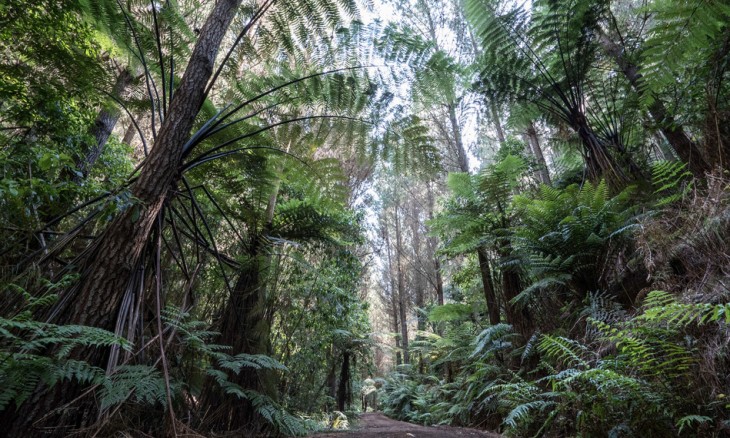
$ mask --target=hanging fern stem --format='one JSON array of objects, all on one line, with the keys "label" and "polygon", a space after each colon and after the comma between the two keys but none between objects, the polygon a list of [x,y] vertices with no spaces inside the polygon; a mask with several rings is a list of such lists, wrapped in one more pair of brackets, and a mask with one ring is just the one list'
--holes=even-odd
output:
[{"label": "hanging fern stem", "polygon": [[218,263],[226,288],[231,292],[231,286],[228,277],[223,268],[223,262],[218,254],[219,252],[212,232],[204,215],[202,210],[198,204],[194,194],[186,178],[182,175],[181,179],[190,197],[191,203],[194,208],[194,211],[197,211],[201,218],[204,227],[207,232],[216,255],[216,259]]},{"label": "hanging fern stem", "polygon": [[165,381],[165,389],[167,400],[168,409],[173,435],[177,436],[176,424],[176,420],[172,402],[169,371],[165,350],[162,323],[161,309],[162,277],[161,254],[161,243],[163,231],[163,218],[161,214],[157,219],[157,236],[155,252],[155,263],[154,261],[156,280],[155,284],[156,298],[156,318],[159,337],[160,359],[162,363],[163,373]]},{"label": "hanging fern stem", "polygon": [[184,165],[185,170],[186,169],[190,168],[192,164],[205,158],[211,154],[223,148],[246,138],[249,138],[270,130],[274,128],[296,122],[320,119],[335,119],[356,121],[368,124],[369,123],[373,123],[359,118],[341,115],[320,115],[314,116],[299,117],[283,121],[268,125],[265,127],[239,136],[218,145],[202,153]]},{"label": "hanging fern stem", "polygon": [[[150,4],[152,12],[156,46],[158,54],[158,60],[160,68],[162,84],[162,106],[161,104],[162,112],[161,117],[164,118],[167,112],[167,91],[165,70],[164,59],[162,51],[162,44],[160,34],[160,28],[157,16],[157,6],[154,0],[150,0]],[[172,87],[172,81],[169,86]]]},{"label": "hanging fern stem", "polygon": [[253,26],[257,22],[262,18],[269,9],[277,0],[265,0],[265,2],[261,5],[241,31],[236,38],[233,44],[227,52],[218,68],[213,75],[207,86],[203,95],[205,100],[209,94],[226,64],[229,60],[235,49],[244,37]]},{"label": "hanging fern stem", "polygon": [[[143,67],[147,92],[151,107],[151,127],[153,139],[156,139],[157,135],[155,119],[155,112],[159,111],[155,103],[155,98],[152,92],[153,87],[157,96],[157,92],[154,80],[151,76],[149,68],[138,36],[134,25],[128,13],[122,4],[120,0],[116,0],[120,10],[124,16],[127,25],[131,33],[139,54],[137,55],[132,49],[131,51],[140,61]],[[143,138],[143,137],[140,133],[140,137]],[[159,100],[159,95],[157,99]]]},{"label": "hanging fern stem", "polygon": [[316,73],[298,78],[292,80],[276,86],[233,107],[227,114],[219,118],[211,125],[205,129],[197,139],[185,149],[190,150],[202,141],[218,132],[224,128],[248,119],[254,115],[255,113],[229,123],[218,129],[215,129],[224,121],[245,107],[275,92],[295,84],[311,79],[346,71],[351,71],[376,67],[374,66],[354,66],[335,69]]},{"label": "hanging fern stem", "polygon": [[137,132],[142,143],[143,147],[144,156],[147,157],[148,155],[148,146],[146,141],[143,132],[139,126],[136,119],[126,105],[115,95],[104,90],[99,90],[105,94],[112,99],[123,109],[130,119]]}]

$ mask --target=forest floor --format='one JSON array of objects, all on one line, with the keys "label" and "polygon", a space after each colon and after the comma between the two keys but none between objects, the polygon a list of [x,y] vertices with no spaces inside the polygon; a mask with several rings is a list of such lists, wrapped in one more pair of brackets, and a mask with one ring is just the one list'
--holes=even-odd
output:
[{"label": "forest floor", "polygon": [[355,429],[338,432],[330,432],[311,436],[310,438],[501,438],[501,435],[494,433],[472,429],[444,426],[437,426],[429,427],[393,420],[380,413],[366,413],[361,415]]}]

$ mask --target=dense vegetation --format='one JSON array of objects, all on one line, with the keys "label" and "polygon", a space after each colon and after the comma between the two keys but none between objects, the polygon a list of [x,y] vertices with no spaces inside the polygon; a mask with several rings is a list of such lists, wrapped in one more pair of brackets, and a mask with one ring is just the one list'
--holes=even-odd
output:
[{"label": "dense vegetation", "polygon": [[499,431],[508,436],[715,437],[730,434],[730,292],[727,285],[730,266],[730,101],[730,6],[723,2],[539,0],[524,5],[494,0],[288,0],[165,0],[4,0],[0,5],[0,267],[0,427],[7,436],[221,436],[290,436],[346,426],[356,411],[377,408],[392,417],[418,423],[462,425]]}]

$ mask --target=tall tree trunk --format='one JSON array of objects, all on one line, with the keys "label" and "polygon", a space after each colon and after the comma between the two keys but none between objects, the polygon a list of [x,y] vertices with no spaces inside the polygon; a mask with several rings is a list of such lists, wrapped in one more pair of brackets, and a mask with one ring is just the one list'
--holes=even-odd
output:
[{"label": "tall tree trunk", "polygon": [[399,309],[397,296],[395,292],[395,287],[391,287],[391,302],[393,321],[393,331],[396,335],[395,340],[396,357],[395,358],[396,366],[402,365],[401,342],[401,336],[399,333],[400,326],[399,313]]},{"label": "tall tree trunk", "polygon": [[495,325],[500,323],[500,315],[499,302],[494,287],[488,256],[485,247],[478,247],[477,252],[479,265],[483,287],[484,294],[487,305],[487,308],[489,316],[490,325]]},{"label": "tall tree trunk", "polygon": [[[411,226],[413,253],[413,270],[414,280],[413,278],[415,297],[415,306],[419,309],[423,309],[425,303],[423,273],[420,262],[422,258],[420,219],[420,214],[417,201],[412,199],[411,202]],[[425,330],[426,322],[420,311],[417,316],[417,329],[421,331]]]},{"label": "tall tree trunk", "polygon": [[401,231],[401,222],[399,212],[399,201],[397,201],[395,207],[396,252],[397,275],[398,299],[401,335],[401,346],[403,353],[403,363],[410,364],[407,316],[408,299],[405,287],[405,275],[402,264],[403,250]]},{"label": "tall tree trunk", "polygon": [[348,393],[350,381],[350,351],[346,349],[343,353],[342,364],[337,395],[337,402],[338,410],[342,412],[346,411],[346,404],[349,399],[349,395]]},{"label": "tall tree trunk", "polygon": [[[435,275],[435,292],[438,305],[444,305],[444,294],[443,279],[441,269],[441,264],[436,251],[438,244],[436,237],[429,237],[428,240],[430,253],[432,258]],[[435,197],[432,189],[431,182],[429,182],[427,187],[428,205],[428,216],[429,220],[433,220],[435,207]]]},{"label": "tall tree trunk", "polygon": [[[142,252],[148,245],[153,227],[157,222],[169,190],[175,186],[182,154],[182,146],[188,138],[199,110],[203,103],[205,87],[211,76],[219,47],[241,0],[219,0],[202,29],[178,89],[157,138],[155,145],[131,191],[137,203],[118,216],[94,242],[81,273],[81,278],[76,286],[63,292],[59,302],[42,318],[53,323],[87,325],[114,331],[117,320],[125,320],[127,315],[120,314],[121,305],[126,295],[133,292],[132,275],[138,268]],[[80,391],[78,383],[60,382],[50,393],[41,387],[15,412],[10,409],[5,411],[0,419],[0,425],[9,436],[26,436],[31,433],[35,420],[76,397]],[[86,360],[95,365],[104,367],[109,352],[87,348],[74,353],[74,359]],[[71,426],[80,426],[96,419],[94,405],[84,405],[82,409],[67,420]],[[68,430],[58,427],[57,435],[65,434]]]},{"label": "tall tree trunk", "polygon": [[538,175],[540,182],[546,185],[550,185],[551,183],[548,167],[541,148],[535,127],[533,122],[531,121],[527,127],[526,134],[530,148],[538,166]]},{"label": "tall tree trunk", "polygon": [[[103,152],[105,146],[119,119],[121,113],[115,108],[102,107],[89,133],[93,138],[93,142],[83,144],[82,149],[81,156],[76,164],[83,178],[87,177],[89,172]],[[133,79],[132,74],[125,68],[118,76],[112,91],[112,95],[117,96],[121,96],[132,83]]]},{"label": "tall tree trunk", "polygon": [[519,269],[514,263],[508,263],[512,257],[512,250],[511,243],[507,238],[499,243],[499,254],[502,260],[501,275],[502,288],[505,304],[507,322],[513,326],[517,332],[521,334],[524,339],[529,339],[533,331],[531,315],[526,307],[520,309],[511,301],[522,292],[522,280]]},{"label": "tall tree trunk", "polygon": [[[678,125],[672,116],[666,109],[663,102],[654,96],[648,108],[649,112],[654,120],[658,125],[661,132],[677,154],[688,166],[689,170],[697,177],[704,177],[705,172],[711,169],[712,162],[707,160],[696,143],[688,137],[681,125]],[[627,58],[625,47],[613,41],[604,32],[599,32],[598,40],[605,53],[611,57],[639,96],[643,95],[644,91],[641,85],[642,76],[639,72],[639,67]]]},{"label": "tall tree trunk", "polygon": [[496,104],[492,101],[490,104],[490,109],[492,121],[495,129],[500,146],[504,146],[506,143],[506,138],[504,133]]},{"label": "tall tree trunk", "polygon": [[[488,260],[484,249],[480,247],[477,251],[484,295],[487,303],[490,321],[492,325],[499,323],[499,304],[495,292]],[[499,137],[500,144],[504,144],[505,140],[496,106],[493,103],[490,107],[492,112],[493,121]],[[451,120],[456,137],[456,143],[459,147],[460,154],[466,155],[461,137],[461,132],[456,124],[456,120],[454,116]],[[470,172],[467,164],[463,162],[461,170],[466,173]]]},{"label": "tall tree trunk", "polygon": [[[426,328],[426,319],[423,312],[425,306],[424,285],[424,276],[422,260],[420,218],[420,214],[418,200],[411,198],[411,213],[410,217],[413,252],[413,280],[415,296],[415,306],[417,310],[417,332],[423,332]],[[423,356],[420,352],[418,355],[418,362],[419,372],[423,374],[425,366]],[[422,339],[419,333],[416,340]]]},{"label": "tall tree trunk", "polygon": [[134,139],[137,134],[137,131],[135,126],[134,123],[130,122],[130,123],[126,130],[122,141],[123,143],[131,146],[132,143]]},{"label": "tall tree trunk", "polygon": [[462,172],[469,173],[468,157],[464,145],[460,127],[456,113],[455,104],[451,103],[447,105],[449,120],[451,125],[457,156],[457,160],[459,168]]}]

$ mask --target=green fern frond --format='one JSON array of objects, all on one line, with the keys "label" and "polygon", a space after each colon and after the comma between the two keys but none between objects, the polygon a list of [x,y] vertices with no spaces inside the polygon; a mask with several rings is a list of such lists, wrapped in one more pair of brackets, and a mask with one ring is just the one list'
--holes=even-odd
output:
[{"label": "green fern frond", "polygon": [[544,335],[541,339],[538,347],[541,353],[569,367],[588,367],[588,362],[583,357],[589,351],[585,346],[574,340],[562,337],[558,337],[549,335]]},{"label": "green fern frond", "polygon": [[124,402],[131,397],[138,403],[154,405],[159,404],[165,406],[167,402],[166,384],[161,372],[153,367],[142,365],[122,365],[116,369],[113,374],[103,381],[100,391],[100,409],[104,411],[111,407]]},{"label": "green fern frond", "polygon": [[510,427],[517,428],[519,423],[528,419],[533,411],[537,411],[542,412],[554,406],[556,402],[541,400],[533,401],[521,404],[512,409],[503,422]]}]

